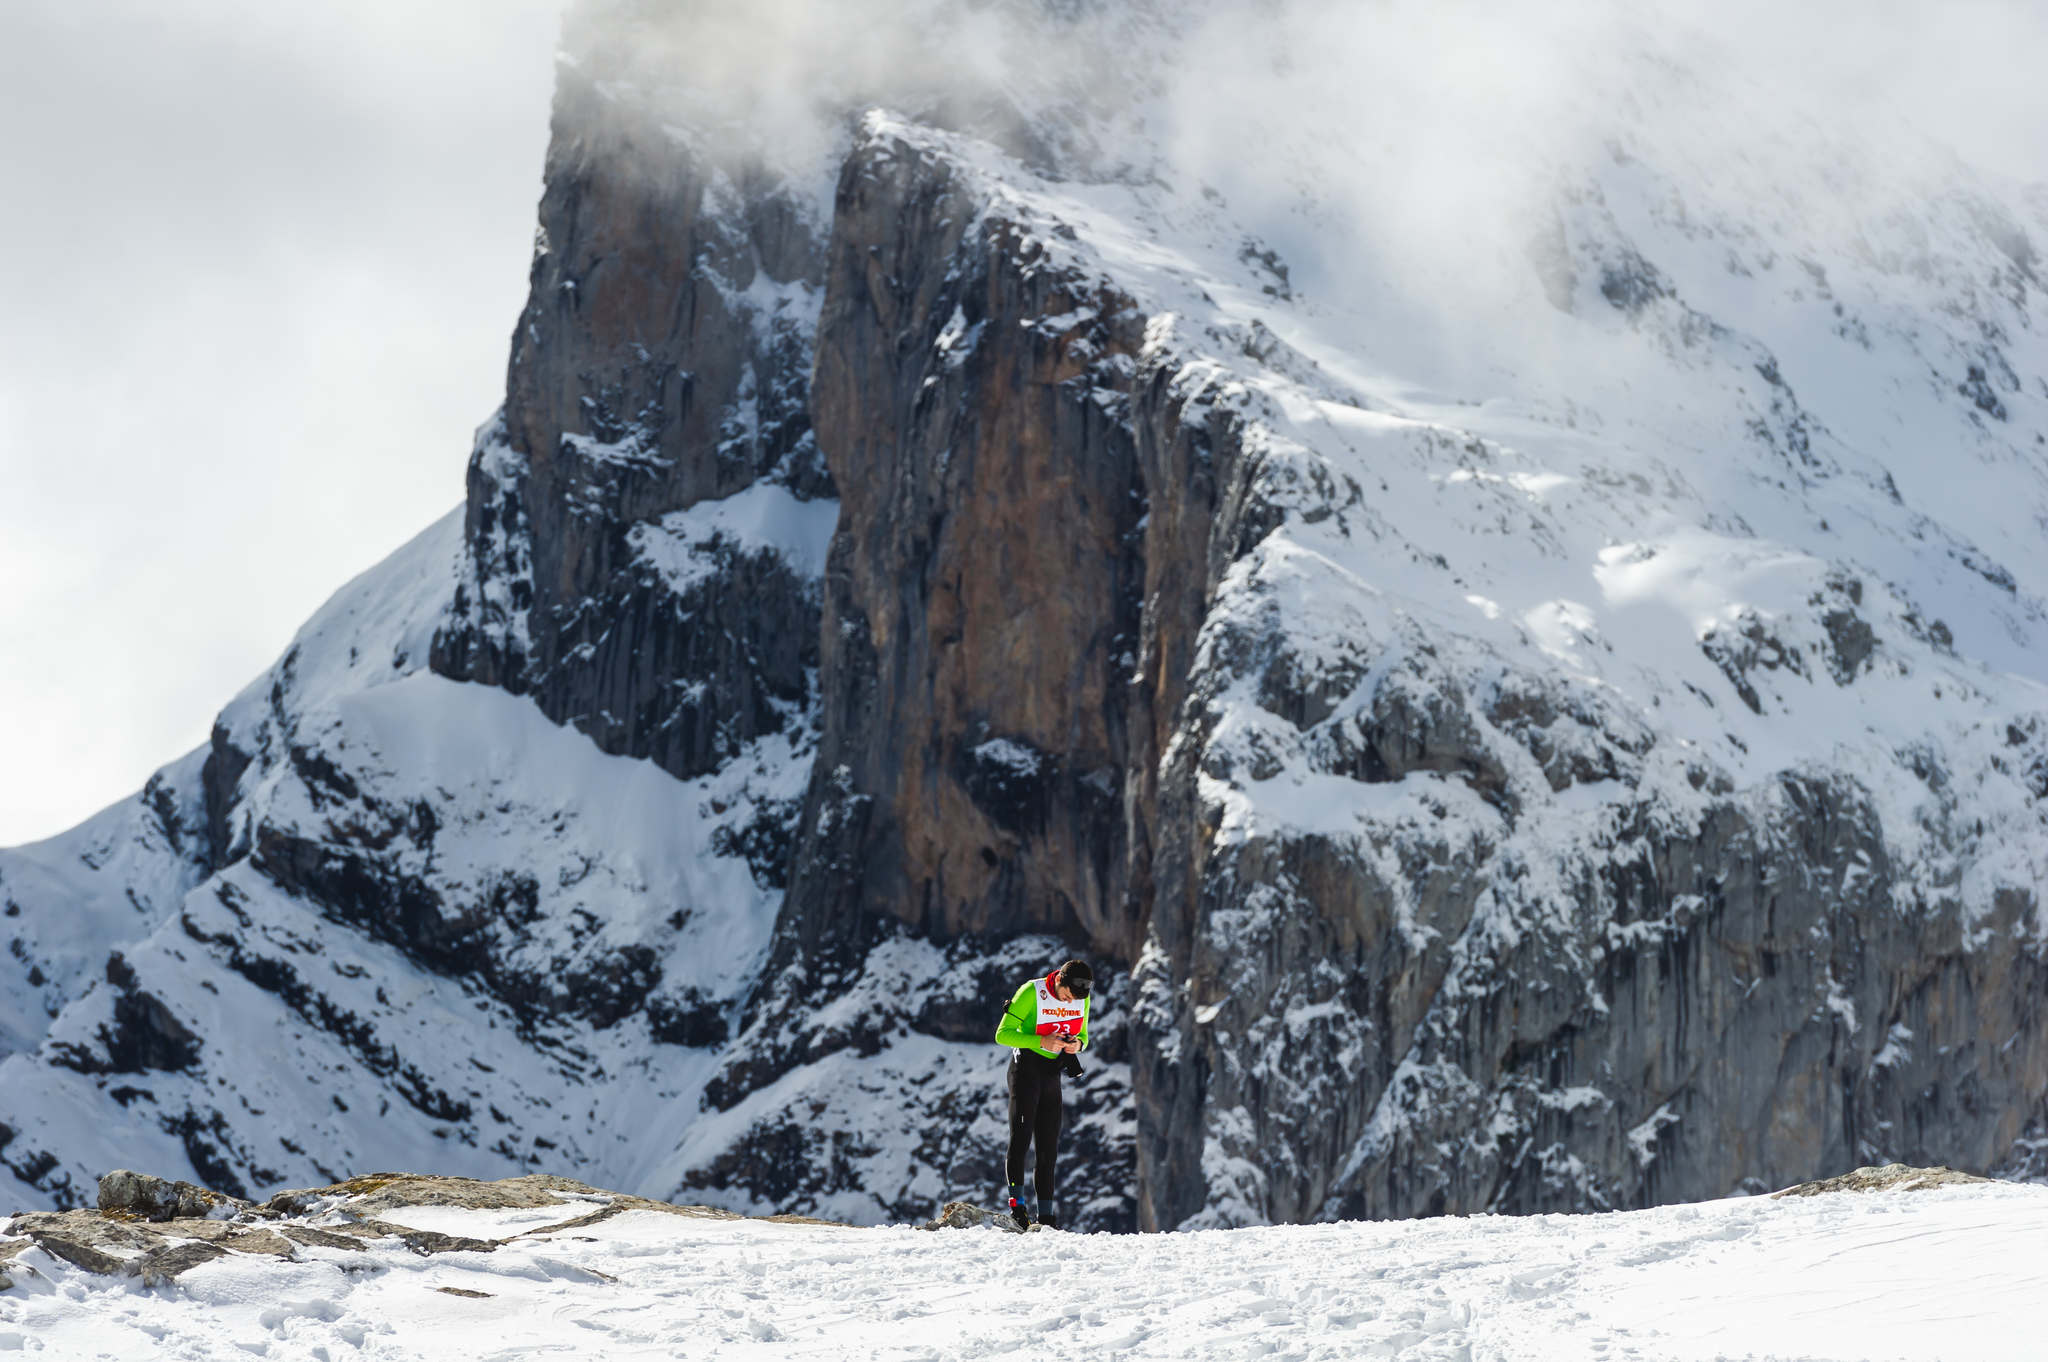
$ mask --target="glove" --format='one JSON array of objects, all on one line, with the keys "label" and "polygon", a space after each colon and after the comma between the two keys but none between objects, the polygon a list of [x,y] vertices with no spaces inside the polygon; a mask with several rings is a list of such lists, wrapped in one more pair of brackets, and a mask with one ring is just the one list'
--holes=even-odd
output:
[{"label": "glove", "polygon": [[1076,1055],[1072,1053],[1068,1053],[1062,1056],[1062,1072],[1065,1076],[1079,1080],[1082,1076],[1083,1071]]}]

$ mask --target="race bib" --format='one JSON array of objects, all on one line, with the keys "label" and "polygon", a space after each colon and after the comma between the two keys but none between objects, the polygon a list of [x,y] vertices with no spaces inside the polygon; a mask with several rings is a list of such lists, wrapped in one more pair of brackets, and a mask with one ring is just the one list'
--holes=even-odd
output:
[{"label": "race bib", "polygon": [[1063,1002],[1056,995],[1046,979],[1042,978],[1035,981],[1037,1013],[1036,1031],[1039,1035],[1072,1037],[1079,1036],[1085,1017],[1085,1005],[1083,1001]]}]

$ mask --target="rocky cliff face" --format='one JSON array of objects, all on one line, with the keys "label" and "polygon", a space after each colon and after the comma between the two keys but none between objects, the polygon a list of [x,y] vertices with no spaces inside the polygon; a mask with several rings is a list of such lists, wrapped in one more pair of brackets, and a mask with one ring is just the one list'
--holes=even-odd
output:
[{"label": "rocky cliff face", "polygon": [[[804,156],[670,96],[600,43],[563,69],[529,302],[515,333],[504,409],[479,432],[465,509],[337,597],[274,670],[225,709],[211,744],[72,837],[0,856],[16,967],[0,1080],[0,1155],[24,1197],[71,1206],[109,1166],[181,1167],[237,1196],[376,1164],[494,1177],[561,1167],[652,1195],[859,1220],[916,1218],[998,1181],[1001,1057],[986,1043],[1002,998],[1026,975],[1078,950],[1104,964],[1103,1042],[1070,1112],[1068,1202],[1099,1229],[1641,1205],[1787,1183],[1887,1157],[2036,1176],[2048,1114],[2041,878],[2048,872],[2047,580],[2029,548],[2048,509],[2048,315],[2032,262],[2039,208],[1973,182],[1845,242],[1757,185],[1717,199],[1712,175],[1645,135],[1576,166],[1488,322],[1471,388],[1447,390],[1413,334],[1266,242],[1330,205],[1233,202],[1146,143],[1143,91],[1118,115],[1032,90],[864,112],[848,92]],[[1954,496],[1955,470],[1996,470],[2002,498]]]},{"label": "rocky cliff face", "polygon": [[1122,784],[1131,760],[1127,683],[1139,631],[1142,499],[1127,392],[1143,340],[1143,315],[1111,286],[1059,265],[1028,224],[990,211],[988,186],[942,151],[873,124],[841,173],[814,401],[828,464],[846,492],[829,575],[820,758],[790,912],[813,941],[865,916],[885,915],[936,936],[1048,930],[1128,961],[1143,925],[1130,889]]},{"label": "rocky cliff face", "polygon": [[[1288,455],[1289,414],[1247,402],[1230,380],[1317,389],[1328,380],[1266,332],[1179,334],[1146,271],[1116,276],[1057,206],[981,180],[960,148],[875,124],[843,174],[816,396],[826,451],[846,498],[827,609],[828,706],[787,917],[808,941],[882,913],[937,934],[1041,926],[1143,964],[1134,1043],[1140,1219],[1164,1227],[1212,1215],[1274,1219],[1635,1205],[1785,1179],[1929,1138],[1989,1168],[2015,1147],[2048,1079],[2027,1022],[2045,994],[2034,898],[2023,882],[1955,894],[1947,853],[1910,865],[1953,827],[1948,773],[1911,751],[1885,754],[1936,796],[1898,849],[1866,773],[1811,768],[1738,774],[1607,687],[1473,639],[1446,640],[1347,569],[1361,539],[1383,552],[1400,541],[1363,490],[1374,466]],[[1851,564],[1812,564],[1813,587],[1791,621],[1704,631],[1695,654],[1721,674],[1699,707],[1766,710],[1750,673],[1798,678],[1769,702],[1778,713],[1905,681],[1947,646],[1900,601],[1869,599]],[[2038,846],[2036,797],[2011,763],[2031,730],[1973,714],[1965,730],[2019,836]],[[1507,455],[1469,432],[1415,431],[1422,464],[1450,482]],[[1747,378],[1751,409],[1785,418],[1773,363]],[[1409,545],[1406,555],[1459,586],[1472,559]],[[1783,456],[1764,414],[1764,451]]]},{"label": "rocky cliff face", "polygon": [[825,225],[788,183],[743,151],[720,156],[566,67],[556,110],[528,304],[514,332],[505,407],[472,457],[465,524],[470,567],[433,647],[436,672],[531,694],[550,719],[578,727],[607,751],[645,757],[685,780],[717,769],[754,738],[786,731],[810,702],[807,674],[816,668],[816,566],[732,527],[690,518],[689,508],[751,493],[757,517],[803,519],[803,507],[833,496],[812,435],[807,396]]}]

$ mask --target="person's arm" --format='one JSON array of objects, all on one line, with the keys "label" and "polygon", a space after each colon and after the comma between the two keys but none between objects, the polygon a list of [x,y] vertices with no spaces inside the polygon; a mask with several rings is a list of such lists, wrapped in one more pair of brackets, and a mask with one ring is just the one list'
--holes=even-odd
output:
[{"label": "person's arm", "polygon": [[1026,982],[1017,992],[1006,1009],[995,1036],[995,1042],[999,1045],[1022,1050],[1029,1050],[1043,1055],[1048,1053],[1039,1042],[1036,1032],[1036,997],[1034,984]]},{"label": "person's arm", "polygon": [[1080,1049],[1085,1050],[1090,1045],[1089,1026],[1092,1009],[1092,997],[1083,1000],[1083,1014],[1078,1039]]}]

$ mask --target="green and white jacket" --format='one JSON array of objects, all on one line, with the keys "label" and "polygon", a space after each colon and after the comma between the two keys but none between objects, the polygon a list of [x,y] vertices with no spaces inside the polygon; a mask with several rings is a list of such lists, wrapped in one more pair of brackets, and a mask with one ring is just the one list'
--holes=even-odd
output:
[{"label": "green and white jacket", "polygon": [[1054,991],[1055,972],[1044,977],[1031,980],[1020,986],[1007,1008],[995,1036],[995,1043],[1052,1059],[1058,1054],[1046,1048],[1042,1040],[1054,1036],[1078,1039],[1085,1050],[1089,1043],[1088,1026],[1092,997],[1063,1003]]}]

